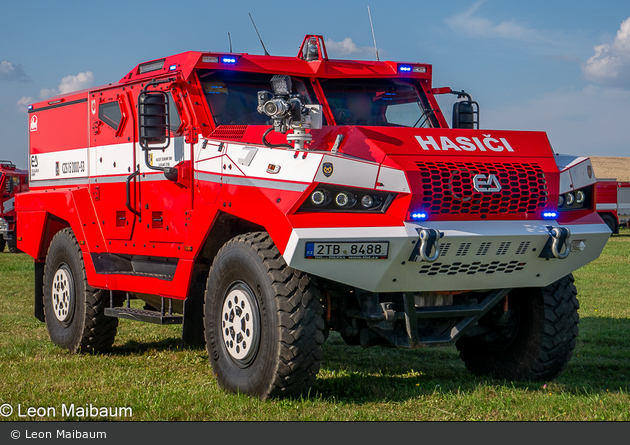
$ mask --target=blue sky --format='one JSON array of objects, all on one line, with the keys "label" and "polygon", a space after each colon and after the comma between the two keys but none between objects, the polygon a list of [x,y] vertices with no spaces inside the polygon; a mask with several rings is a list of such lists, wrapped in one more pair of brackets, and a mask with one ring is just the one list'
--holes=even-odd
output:
[{"label": "blue sky", "polygon": [[[322,0],[306,2],[188,0],[184,2],[162,1],[72,1],[68,0],[19,2],[3,0],[0,21],[0,159],[8,158],[25,168],[27,164],[28,115],[24,112],[27,104],[61,92],[115,82],[140,62],[189,50],[228,51],[228,31],[231,35],[235,52],[263,53],[247,12],[251,13],[271,55],[295,56],[305,33],[323,34],[331,57],[374,60],[374,51],[367,10],[370,5],[380,59],[429,63],[434,66],[434,85],[466,90],[480,103],[482,128],[539,130],[546,131],[556,152],[592,156],[630,156],[630,4],[627,0],[585,1],[504,1],[494,0],[396,1],[379,2]],[[450,95],[439,101],[448,116],[453,99]]]}]

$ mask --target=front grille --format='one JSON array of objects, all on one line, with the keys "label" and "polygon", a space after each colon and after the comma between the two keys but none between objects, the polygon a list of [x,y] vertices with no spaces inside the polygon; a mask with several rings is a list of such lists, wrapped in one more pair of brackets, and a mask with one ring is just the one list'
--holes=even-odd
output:
[{"label": "front grille", "polygon": [[243,137],[247,128],[247,125],[219,125],[210,135],[211,138],[222,139],[237,140],[241,140]]},{"label": "front grille", "polygon": [[[511,213],[531,214],[545,208],[548,198],[548,190],[544,173],[538,164],[444,162],[416,162],[420,172],[422,197],[419,203],[422,210],[432,214],[500,214]],[[481,192],[474,189],[473,178],[481,173],[488,179],[490,174],[496,177],[501,187],[501,191],[491,192]]]},{"label": "front grille", "polygon": [[470,263],[455,262],[450,264],[444,264],[439,262],[423,265],[419,271],[420,274],[431,276],[440,275],[440,274],[447,275],[467,274],[468,275],[502,273],[509,274],[518,271],[522,271],[527,264],[515,260],[507,262],[494,261],[489,263],[474,262]]}]

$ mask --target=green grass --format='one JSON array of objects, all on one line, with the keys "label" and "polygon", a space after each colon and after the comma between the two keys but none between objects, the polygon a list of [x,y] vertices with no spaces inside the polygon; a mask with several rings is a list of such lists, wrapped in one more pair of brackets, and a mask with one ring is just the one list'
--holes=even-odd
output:
[{"label": "green grass", "polygon": [[[308,398],[262,401],[242,395],[227,394],[218,388],[204,349],[185,346],[180,339],[181,327],[152,325],[122,320],[113,350],[105,355],[74,355],[50,343],[45,325],[34,318],[32,306],[33,271],[31,259],[25,255],[0,254],[0,404],[9,403],[16,409],[20,403],[23,414],[28,407],[56,407],[57,416],[24,420],[63,420],[60,405],[122,407],[132,407],[133,414],[128,420],[416,420],[630,420],[630,397],[627,390],[630,377],[630,303],[628,294],[630,271],[630,230],[622,229],[621,235],[612,237],[600,258],[575,273],[580,303],[580,332],[574,356],[563,374],[552,382],[511,382],[474,377],[465,369],[454,347],[436,348],[409,351],[375,348],[348,347],[336,333],[332,333],[324,347],[324,358],[317,383]],[[6,420],[20,420],[15,412]]]}]

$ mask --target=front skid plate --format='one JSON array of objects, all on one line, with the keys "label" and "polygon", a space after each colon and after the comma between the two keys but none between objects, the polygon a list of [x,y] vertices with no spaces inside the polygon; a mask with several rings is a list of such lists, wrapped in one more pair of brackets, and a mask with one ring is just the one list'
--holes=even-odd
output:
[{"label": "front skid plate", "polygon": [[[565,260],[538,258],[549,238],[548,226],[561,227],[556,221],[495,221],[491,223],[479,221],[467,222],[427,222],[420,224],[410,223],[397,227],[321,228],[294,229],[284,254],[285,259],[290,266],[305,272],[373,292],[482,290],[489,289],[545,286],[572,272],[597,258],[601,253],[610,235],[610,231],[605,224],[562,225],[571,231],[570,241],[584,241],[584,249],[573,251]],[[389,241],[388,259],[321,259],[305,258],[306,242],[352,242],[365,243]],[[409,261],[415,246],[419,239],[418,232],[419,228],[433,228],[445,234],[439,241],[440,254],[436,262]]]}]

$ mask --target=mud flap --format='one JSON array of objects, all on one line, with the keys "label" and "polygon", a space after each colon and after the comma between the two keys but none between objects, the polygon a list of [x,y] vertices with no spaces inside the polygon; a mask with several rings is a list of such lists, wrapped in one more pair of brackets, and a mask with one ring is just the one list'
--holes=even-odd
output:
[{"label": "mud flap", "polygon": [[44,305],[43,300],[44,290],[43,292],[44,278],[44,270],[45,262],[34,262],[34,272],[35,277],[34,282],[35,283],[34,294],[35,299],[34,302],[34,316],[42,322],[45,322]]}]

